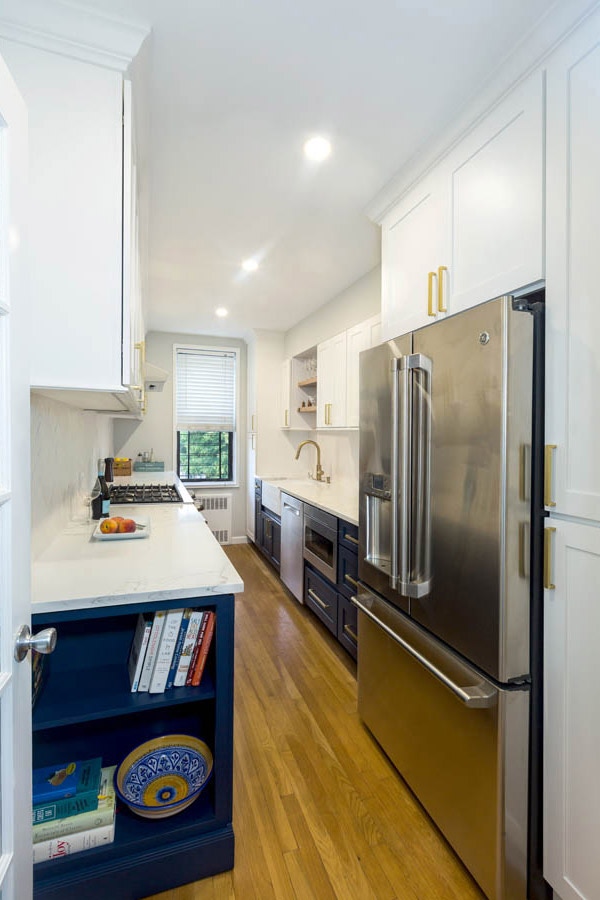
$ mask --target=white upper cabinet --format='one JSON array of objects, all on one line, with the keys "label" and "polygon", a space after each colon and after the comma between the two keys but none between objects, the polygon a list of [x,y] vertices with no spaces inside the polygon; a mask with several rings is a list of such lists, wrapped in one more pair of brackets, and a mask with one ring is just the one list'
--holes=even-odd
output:
[{"label": "white upper cabinet", "polygon": [[447,312],[455,313],[481,302],[533,283],[543,277],[543,190],[544,182],[543,77],[541,72],[536,72],[510,92],[456,147],[446,159],[451,195],[451,248],[448,262]]},{"label": "white upper cabinet", "polygon": [[346,426],[346,399],[347,395],[346,374],[346,332],[344,331],[317,346],[317,371],[318,377],[317,400],[317,428]]},{"label": "white upper cabinet", "polygon": [[30,184],[31,209],[29,243],[33,263],[30,269],[32,300],[31,355],[31,385],[36,388],[66,390],[69,397],[91,398],[89,407],[105,408],[111,397],[114,409],[132,409],[138,400],[124,388],[133,382],[134,364],[131,355],[139,315],[132,312],[129,296],[133,276],[131,265],[131,146],[129,130],[125,142],[124,133],[124,84],[121,72],[65,56],[5,40],[1,42],[2,52],[25,99],[29,116]]},{"label": "white upper cabinet", "polygon": [[387,340],[491,298],[531,284],[543,277],[543,186],[544,182],[543,79],[539,71],[520,84],[489,112],[464,138],[388,212],[382,222],[382,339]]},{"label": "white upper cabinet", "polygon": [[600,421],[598,395],[600,380],[600,355],[598,351],[598,335],[600,331],[600,304],[598,294],[598,236],[600,232],[600,168],[597,160],[600,143],[600,15],[596,13],[552,54],[547,66],[547,187],[546,210],[547,272],[546,300],[547,310],[546,339],[546,442],[556,448],[548,453],[551,464],[546,500],[562,514],[600,521]]},{"label": "white upper cabinet", "polygon": [[361,352],[380,343],[381,317],[376,316],[348,329],[346,336],[346,383],[347,387],[346,410],[346,426],[350,428],[358,428],[359,424],[359,357]]},{"label": "white upper cabinet", "polygon": [[424,179],[389,212],[382,224],[382,316],[381,339],[388,340],[420,327],[435,319],[438,313],[439,300],[438,293],[439,277],[444,275],[443,270],[438,273],[438,267],[447,265],[449,254],[449,217],[447,180],[442,172],[436,171]]}]

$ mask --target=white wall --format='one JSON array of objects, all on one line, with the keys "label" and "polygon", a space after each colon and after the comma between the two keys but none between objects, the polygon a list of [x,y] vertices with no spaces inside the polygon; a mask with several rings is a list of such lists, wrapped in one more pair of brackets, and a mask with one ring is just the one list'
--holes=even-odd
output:
[{"label": "white wall", "polygon": [[113,438],[111,417],[82,411],[52,399],[33,393],[31,397],[31,485],[32,507],[32,559],[36,559],[57,533],[66,527],[75,510],[74,504],[81,482],[90,490],[95,482],[97,460],[112,455]]},{"label": "white wall", "polygon": [[[174,401],[173,348],[175,344],[236,347],[240,349],[240,419],[238,431],[238,487],[228,487],[218,486],[220,490],[232,493],[232,538],[245,536],[245,469],[246,399],[246,345],[244,341],[228,338],[194,335],[182,333],[151,332],[146,335],[146,358],[148,362],[165,370],[170,374],[162,392],[152,392],[148,394],[146,415],[142,421],[116,419],[114,426],[114,455],[136,459],[139,452],[153,449],[154,459],[164,461],[166,470],[175,470],[174,449]],[[211,489],[206,485],[202,485],[203,490]]]},{"label": "white wall", "polygon": [[341,332],[381,312],[381,267],[377,266],[342,292],[334,297],[318,310],[292,328],[285,334],[284,347],[286,357],[292,357]]}]

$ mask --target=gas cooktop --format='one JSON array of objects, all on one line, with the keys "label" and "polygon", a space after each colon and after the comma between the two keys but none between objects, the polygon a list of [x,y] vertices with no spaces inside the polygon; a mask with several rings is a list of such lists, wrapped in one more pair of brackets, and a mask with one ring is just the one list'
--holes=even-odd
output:
[{"label": "gas cooktop", "polygon": [[115,504],[169,503],[182,503],[182,498],[174,485],[144,483],[144,484],[110,485],[110,503]]}]

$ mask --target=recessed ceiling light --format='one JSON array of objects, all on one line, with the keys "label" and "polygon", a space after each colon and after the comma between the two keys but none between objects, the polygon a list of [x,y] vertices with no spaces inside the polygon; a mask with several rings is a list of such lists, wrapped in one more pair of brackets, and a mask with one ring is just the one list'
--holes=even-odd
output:
[{"label": "recessed ceiling light", "polygon": [[215,314],[219,317],[225,317],[229,314],[228,313],[227,309],[220,307],[215,310]]},{"label": "recessed ceiling light", "polygon": [[309,159],[315,161],[322,161],[330,155],[332,149],[331,144],[326,138],[319,136],[315,136],[305,142],[304,147],[305,156]]},{"label": "recessed ceiling light", "polygon": [[242,268],[247,272],[255,272],[258,268],[258,263],[254,258],[249,258],[244,260],[242,264]]}]

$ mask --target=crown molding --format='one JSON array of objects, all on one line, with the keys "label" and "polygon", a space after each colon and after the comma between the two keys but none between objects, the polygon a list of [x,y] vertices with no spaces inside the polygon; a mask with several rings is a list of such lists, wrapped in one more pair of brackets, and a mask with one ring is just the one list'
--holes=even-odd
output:
[{"label": "crown molding", "polygon": [[0,36],[15,42],[119,71],[124,73],[151,29],[117,18],[104,16],[89,8],[67,0],[2,0],[2,11],[0,15]]},{"label": "crown molding", "polygon": [[433,134],[413,157],[407,161],[377,194],[365,209],[366,216],[377,224],[381,224],[386,215],[400,199],[443,159],[472,128],[521,81],[539,67],[559,43],[600,9],[599,0],[559,0],[536,25],[516,46],[473,98],[455,112],[437,133]]}]

